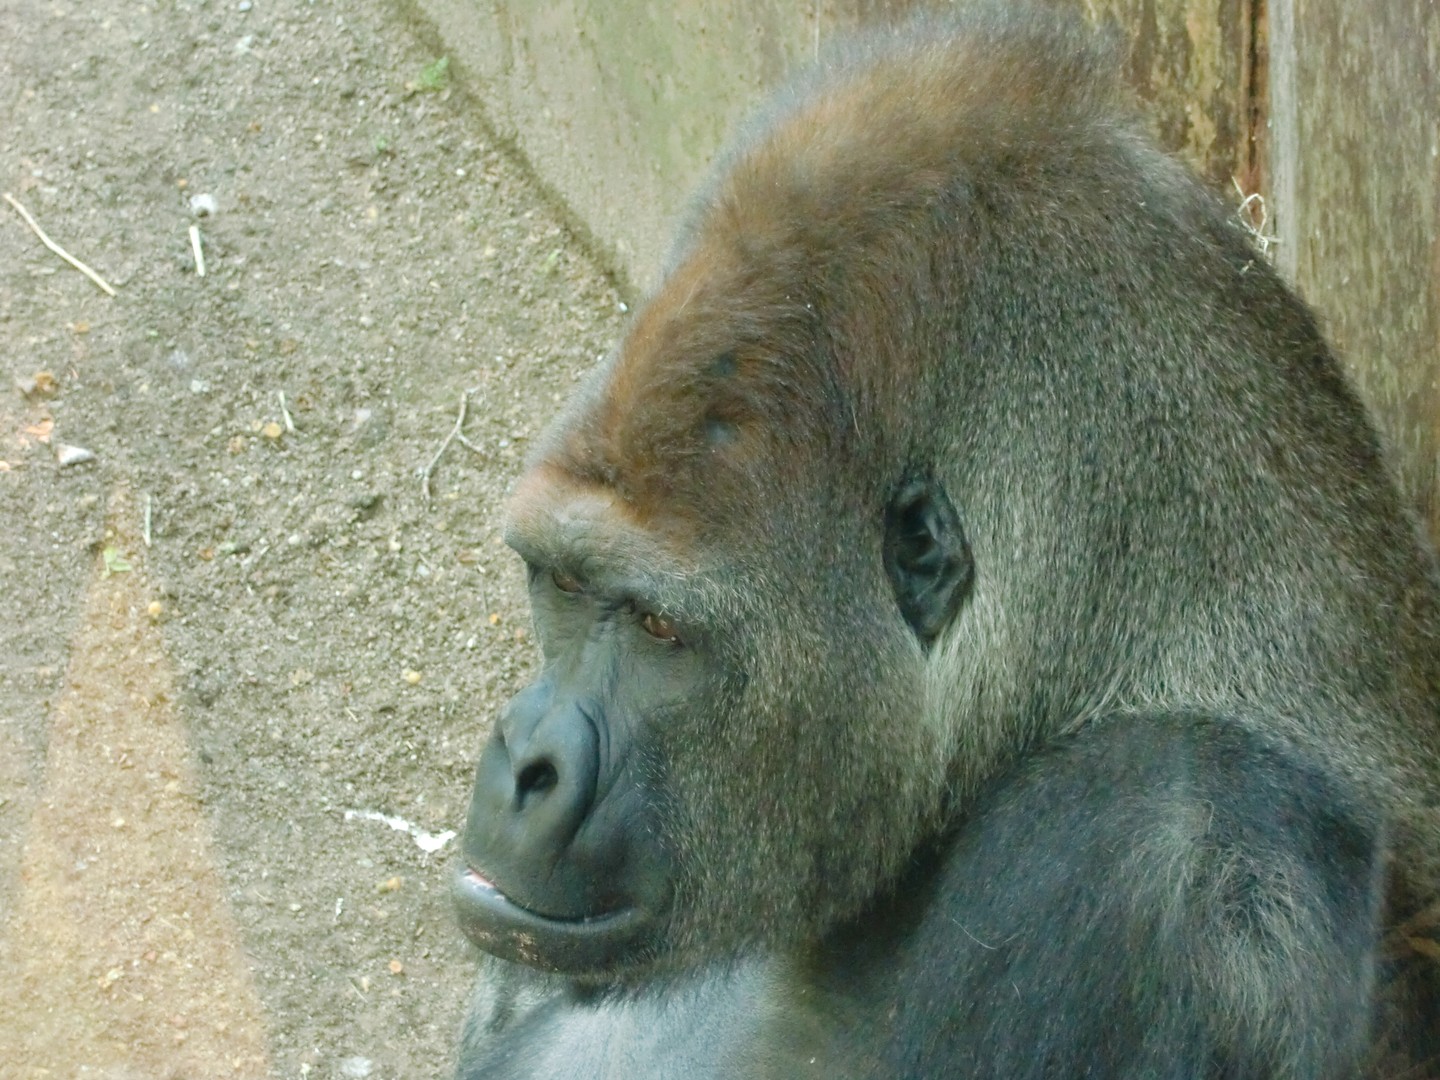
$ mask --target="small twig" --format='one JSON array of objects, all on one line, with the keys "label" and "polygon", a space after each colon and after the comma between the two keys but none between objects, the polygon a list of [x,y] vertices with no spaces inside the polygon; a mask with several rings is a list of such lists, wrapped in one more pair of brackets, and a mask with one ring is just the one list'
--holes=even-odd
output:
[{"label": "small twig", "polygon": [[45,233],[23,205],[6,191],[3,198],[17,211],[40,240],[53,252],[88,277],[106,293],[112,297],[116,295],[115,289],[91,268],[71,255],[56,243]]},{"label": "small twig", "polygon": [[197,276],[204,277],[206,273],[201,237],[199,227],[192,224],[189,228],[189,235]]},{"label": "small twig", "polygon": [[427,502],[431,497],[430,478],[435,468],[451,443],[457,441],[471,451],[483,455],[483,449],[470,442],[462,433],[467,413],[469,397],[475,390],[462,391],[456,422],[429,462],[422,471],[422,495]]},{"label": "small twig", "polygon": [[151,546],[152,538],[152,496],[147,492],[145,499],[142,533],[144,543],[147,548]]},{"label": "small twig", "polygon": [[287,406],[284,391],[280,390],[278,394],[279,403],[286,430],[293,434],[296,430],[293,420]]}]

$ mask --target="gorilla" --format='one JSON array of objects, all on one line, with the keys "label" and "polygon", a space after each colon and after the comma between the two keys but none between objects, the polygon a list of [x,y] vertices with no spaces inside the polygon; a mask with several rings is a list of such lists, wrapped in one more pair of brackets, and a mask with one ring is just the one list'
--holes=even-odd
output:
[{"label": "gorilla", "polygon": [[1078,18],[1035,5],[989,3],[860,41],[780,96],[724,158],[695,202],[661,283],[537,447],[507,505],[506,540],[525,562],[542,670],[503,710],[480,760],[454,888],[460,923],[486,959],[459,1057],[461,1077],[1298,1078],[1433,1074],[1440,1061],[1440,814],[1440,615],[1434,565],[1386,468],[1376,435],[1309,312],[1256,252],[1233,214],[1145,135],[1116,79],[1117,53]]}]

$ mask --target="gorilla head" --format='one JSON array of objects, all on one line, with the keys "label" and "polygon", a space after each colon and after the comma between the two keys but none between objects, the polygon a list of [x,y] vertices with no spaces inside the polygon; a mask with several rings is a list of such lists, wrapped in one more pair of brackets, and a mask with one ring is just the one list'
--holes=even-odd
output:
[{"label": "gorilla head", "polygon": [[1431,585],[1365,419],[1305,310],[1255,255],[1233,217],[1146,139],[1118,96],[1111,56],[1074,20],[989,6],[957,31],[922,28],[874,42],[790,92],[725,159],[697,203],[660,286],[536,451],[508,506],[507,540],[526,562],[543,671],[503,712],[480,764],[457,891],[466,932],[491,953],[586,979],[629,980],[760,946],[781,951],[817,939],[885,894],[927,841],[964,816],[977,790],[1051,741],[1107,713],[1225,714],[1333,765],[1376,804],[1418,806],[1401,788],[1421,784],[1405,730],[1433,656]]}]

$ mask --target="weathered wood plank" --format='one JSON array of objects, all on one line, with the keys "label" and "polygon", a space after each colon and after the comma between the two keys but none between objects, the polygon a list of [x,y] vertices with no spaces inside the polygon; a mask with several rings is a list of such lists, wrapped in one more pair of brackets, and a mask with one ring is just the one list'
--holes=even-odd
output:
[{"label": "weathered wood plank", "polygon": [[1272,0],[1270,33],[1273,159],[1268,193],[1280,237],[1278,264],[1320,313],[1367,400],[1377,412],[1402,482],[1435,536],[1440,536],[1440,492],[1437,453],[1440,449],[1440,6],[1433,0]]},{"label": "weathered wood plank", "polygon": [[1185,156],[1219,190],[1229,189],[1235,179],[1251,192],[1258,181],[1256,151],[1251,141],[1253,114],[1257,108],[1255,66],[1258,54],[1253,41],[1254,9],[1261,0],[1081,0],[1085,13],[1097,23],[1111,22],[1130,44],[1126,76],[1152,112],[1156,132],[1164,146]]}]

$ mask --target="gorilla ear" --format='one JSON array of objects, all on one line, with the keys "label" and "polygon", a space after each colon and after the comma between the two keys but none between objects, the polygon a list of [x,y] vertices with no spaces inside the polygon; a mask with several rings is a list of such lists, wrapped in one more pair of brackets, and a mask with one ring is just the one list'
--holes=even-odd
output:
[{"label": "gorilla ear", "polygon": [[970,591],[974,572],[973,558],[957,512],[943,487],[932,477],[905,482],[886,509],[883,560],[901,612],[921,642],[928,647],[956,613]]}]

